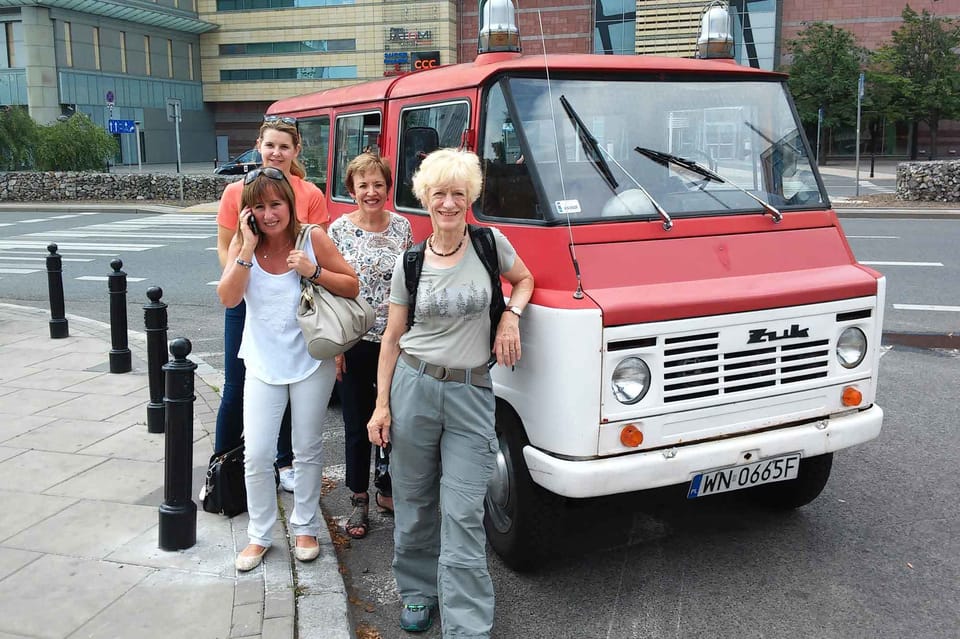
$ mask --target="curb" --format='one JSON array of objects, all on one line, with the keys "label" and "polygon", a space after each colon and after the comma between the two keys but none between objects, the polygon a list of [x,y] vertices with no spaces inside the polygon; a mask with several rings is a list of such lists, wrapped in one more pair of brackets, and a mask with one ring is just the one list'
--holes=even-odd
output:
[{"label": "curb", "polygon": [[897,345],[927,349],[960,350],[960,334],[952,333],[941,334],[931,333],[920,333],[891,331],[882,333],[882,344]]},{"label": "curb", "polygon": [[844,208],[838,207],[833,209],[839,218],[874,218],[897,219],[960,219],[960,209],[944,209],[926,208],[916,209],[894,208]]}]

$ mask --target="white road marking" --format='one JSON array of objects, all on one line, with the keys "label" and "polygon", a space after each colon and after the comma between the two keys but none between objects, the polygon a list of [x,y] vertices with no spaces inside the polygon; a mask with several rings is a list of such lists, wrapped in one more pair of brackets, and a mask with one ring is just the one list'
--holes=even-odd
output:
[{"label": "white road marking", "polygon": [[[104,245],[93,243],[85,243],[65,242],[63,243],[57,243],[58,249],[77,250],[81,251],[86,250],[102,251],[105,250],[115,250],[114,254],[122,252],[132,252],[143,251],[155,248],[160,248],[165,245],[147,244],[112,244]],[[0,240],[0,249],[6,248],[13,249],[33,249],[46,250],[48,242],[25,240]]]},{"label": "white road marking", "polygon": [[[108,276],[81,276],[74,278],[75,280],[86,281],[100,281],[104,282],[109,281]],[[126,281],[129,282],[140,282],[145,280],[147,278],[140,278],[127,276]]]},{"label": "white road marking", "polygon": [[32,219],[20,220],[19,223],[28,224],[33,223],[44,222],[48,220],[50,218],[34,218],[36,219]]},{"label": "white road marking", "polygon": [[79,216],[76,214],[66,214],[64,215],[54,216],[48,219],[68,219],[73,218]]},{"label": "white road marking", "polygon": [[206,285],[211,286],[215,286],[219,284],[219,280],[217,280],[215,281],[207,282]]},{"label": "white road marking", "polygon": [[927,305],[901,304],[893,304],[894,309],[901,310],[916,310],[925,311],[948,312],[960,312],[960,306]]},{"label": "white road marking", "polygon": [[42,272],[42,269],[28,269],[8,268],[4,268],[0,267],[0,273],[9,274],[29,274],[33,273]]},{"label": "white road marking", "polygon": [[[98,231],[87,231],[71,230],[66,233],[72,238],[85,238],[92,237],[103,238],[108,237],[131,238],[170,239],[203,239],[212,237],[212,234],[197,235],[181,234],[170,234],[168,235],[156,233],[110,233]],[[24,237],[44,237],[59,238],[66,234],[62,231],[49,231],[47,232],[25,234]]]},{"label": "white road marking", "polygon": [[939,262],[911,262],[889,261],[861,261],[858,263],[865,265],[897,266],[935,266],[939,267],[944,265]]},{"label": "white road marking", "polygon": [[[31,257],[12,255],[8,255],[0,254],[0,261],[45,261],[47,257]],[[68,258],[61,258],[61,262],[88,262],[95,261],[92,259]]]},{"label": "white road marking", "polygon": [[900,239],[899,236],[879,236],[865,235],[859,236],[861,235],[847,235],[847,239]]}]

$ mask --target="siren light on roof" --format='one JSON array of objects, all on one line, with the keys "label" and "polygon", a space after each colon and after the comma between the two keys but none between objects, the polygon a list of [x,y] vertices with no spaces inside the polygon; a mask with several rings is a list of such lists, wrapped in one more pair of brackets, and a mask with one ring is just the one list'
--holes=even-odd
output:
[{"label": "siren light on roof", "polygon": [[478,43],[478,54],[497,52],[521,52],[519,32],[516,22],[515,10],[511,0],[480,0],[480,25]]}]

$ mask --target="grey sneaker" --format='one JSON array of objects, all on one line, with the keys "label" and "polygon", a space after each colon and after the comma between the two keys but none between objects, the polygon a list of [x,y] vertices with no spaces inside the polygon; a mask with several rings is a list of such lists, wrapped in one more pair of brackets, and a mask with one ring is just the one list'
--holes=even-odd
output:
[{"label": "grey sneaker", "polygon": [[279,470],[279,481],[281,488],[287,492],[293,493],[294,489],[294,479],[295,475],[293,467],[287,467]]},{"label": "grey sneaker", "polygon": [[408,632],[423,632],[427,630],[431,627],[436,608],[432,605],[416,604],[403,604],[400,616],[400,625],[402,629]]}]

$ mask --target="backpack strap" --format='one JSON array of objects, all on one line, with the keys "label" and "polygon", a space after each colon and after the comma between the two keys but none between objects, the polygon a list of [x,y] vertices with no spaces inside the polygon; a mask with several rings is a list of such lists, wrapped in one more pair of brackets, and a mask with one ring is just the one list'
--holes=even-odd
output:
[{"label": "backpack strap", "polygon": [[407,331],[414,325],[414,319],[418,286],[424,260],[425,254],[426,239],[406,250],[403,256],[403,262],[405,285],[408,295],[409,300],[408,304]]},{"label": "backpack strap", "polygon": [[500,318],[506,307],[503,296],[499,259],[494,235],[491,229],[487,227],[470,224],[468,228],[472,243],[479,258],[491,279],[491,298],[489,311],[490,315],[490,347],[493,347]]}]

